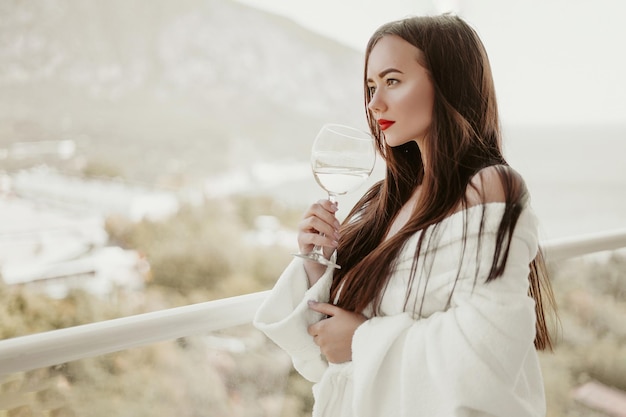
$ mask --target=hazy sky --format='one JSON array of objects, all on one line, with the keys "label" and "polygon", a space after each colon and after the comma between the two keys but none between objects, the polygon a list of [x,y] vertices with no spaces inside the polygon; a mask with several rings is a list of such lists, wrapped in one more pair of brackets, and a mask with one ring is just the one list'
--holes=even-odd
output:
[{"label": "hazy sky", "polygon": [[292,0],[237,0],[243,3],[289,17],[304,26],[362,51],[372,32],[382,23],[409,15],[430,14],[452,10],[464,18],[477,30],[486,46],[493,68],[502,117],[505,122],[520,123],[626,123],[626,25],[625,21],[626,3],[620,0],[476,0],[472,1],[452,0],[429,1],[425,0],[318,0],[314,1]]}]

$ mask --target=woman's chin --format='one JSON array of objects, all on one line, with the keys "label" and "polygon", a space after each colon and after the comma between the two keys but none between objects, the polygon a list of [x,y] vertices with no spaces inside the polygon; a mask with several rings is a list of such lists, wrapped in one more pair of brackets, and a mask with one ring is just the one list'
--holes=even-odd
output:
[{"label": "woman's chin", "polygon": [[410,139],[404,140],[397,138],[385,136],[385,142],[389,147],[394,148],[400,147],[410,142],[414,141]]}]

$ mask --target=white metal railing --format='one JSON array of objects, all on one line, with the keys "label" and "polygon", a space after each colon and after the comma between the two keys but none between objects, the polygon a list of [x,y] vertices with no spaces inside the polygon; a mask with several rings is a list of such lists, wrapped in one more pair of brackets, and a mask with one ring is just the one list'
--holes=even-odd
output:
[{"label": "white metal railing", "polygon": [[[146,345],[201,333],[213,331],[250,323],[255,312],[270,291],[260,292],[116,319],[8,339],[0,342],[0,375],[30,370]],[[546,258],[550,262],[557,261],[603,251],[626,248],[626,228],[613,231],[545,241],[542,245]]]}]

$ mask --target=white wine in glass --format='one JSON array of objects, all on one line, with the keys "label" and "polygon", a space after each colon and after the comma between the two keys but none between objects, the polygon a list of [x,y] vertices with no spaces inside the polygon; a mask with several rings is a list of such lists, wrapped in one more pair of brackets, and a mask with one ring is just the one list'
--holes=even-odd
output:
[{"label": "white wine in glass", "polygon": [[[376,154],[373,137],[368,133],[348,126],[337,124],[325,124],[316,136],[311,153],[311,165],[314,176],[320,187],[327,191],[329,200],[335,202],[336,196],[346,194],[356,189],[370,176],[375,164]],[[341,267],[327,259],[324,255],[321,247],[315,246],[311,252],[304,254],[294,254],[296,256],[315,261],[324,265],[339,268]]]}]

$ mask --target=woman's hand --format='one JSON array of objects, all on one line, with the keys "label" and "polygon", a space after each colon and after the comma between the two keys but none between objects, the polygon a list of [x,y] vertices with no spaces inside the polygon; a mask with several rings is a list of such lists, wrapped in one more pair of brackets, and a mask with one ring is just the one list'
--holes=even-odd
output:
[{"label": "woman's hand", "polygon": [[350,312],[328,303],[320,303],[313,301],[308,301],[309,308],[328,316],[328,318],[320,321],[308,327],[308,333],[313,336],[314,342],[318,345],[328,361],[332,363],[340,363],[347,362],[352,360],[352,342],[353,336],[356,330],[361,324],[367,320],[365,316],[359,313]]},{"label": "woman's hand", "polygon": [[[320,200],[309,207],[298,226],[298,244],[300,253],[307,253],[311,251],[315,245],[322,246],[326,258],[329,258],[338,245],[340,224],[335,215],[338,209],[336,204],[326,199]],[[326,269],[326,267],[313,261],[305,261],[305,269],[311,286],[319,279]]]}]

